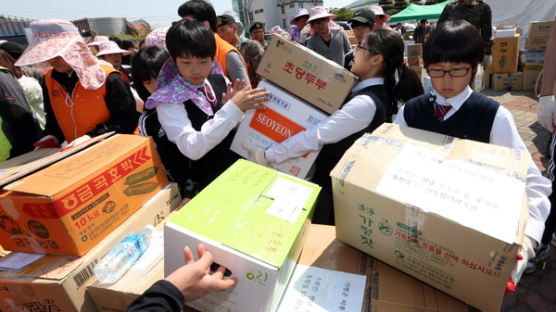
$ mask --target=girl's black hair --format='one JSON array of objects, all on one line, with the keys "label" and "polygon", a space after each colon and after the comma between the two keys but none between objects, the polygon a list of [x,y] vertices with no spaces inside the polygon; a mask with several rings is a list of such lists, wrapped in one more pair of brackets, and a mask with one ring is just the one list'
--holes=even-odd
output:
[{"label": "girl's black hair", "polygon": [[483,61],[485,50],[483,38],[475,26],[464,20],[449,20],[438,25],[432,33],[430,38],[426,41],[423,47],[423,56],[425,68],[432,64],[445,62],[458,63],[467,63],[471,65],[474,74],[479,63]]},{"label": "girl's black hair", "polygon": [[[384,77],[384,85],[391,102],[387,104],[389,118],[398,111],[397,101],[400,100],[404,101],[423,94],[423,89],[422,84],[415,71],[411,70],[404,65],[404,44],[403,39],[400,34],[392,30],[382,29],[377,29],[366,34],[363,41],[371,54],[380,54],[383,58],[382,76]],[[400,82],[396,83],[395,75],[397,70]]]},{"label": "girl's black hair", "polygon": [[143,83],[153,78],[157,78],[160,70],[169,57],[169,55],[167,51],[157,46],[149,46],[139,51],[133,59],[132,74],[133,80],[133,84],[140,98],[145,102],[150,95],[148,90],[144,87]]},{"label": "girl's black hair", "polygon": [[190,17],[200,22],[208,21],[213,32],[217,32],[217,16],[213,6],[209,2],[202,0],[190,0],[181,5],[178,9],[178,15],[183,18],[186,17]]},{"label": "girl's black hair", "polygon": [[214,37],[214,33],[202,23],[192,20],[184,19],[174,24],[168,31],[166,37],[166,44],[170,55],[174,61],[178,57],[194,57],[203,58],[210,57],[214,59],[216,51],[216,43]]}]

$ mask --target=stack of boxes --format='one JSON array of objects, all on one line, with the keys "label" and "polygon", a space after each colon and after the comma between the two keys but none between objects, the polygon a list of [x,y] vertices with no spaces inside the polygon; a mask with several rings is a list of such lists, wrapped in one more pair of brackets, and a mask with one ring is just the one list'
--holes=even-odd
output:
[{"label": "stack of boxes", "polygon": [[[0,245],[13,252],[3,259],[0,275],[0,307],[2,311],[36,310],[40,306],[48,306],[50,310],[65,311],[94,311],[85,294],[85,288],[95,280],[92,274],[93,265],[126,235],[147,225],[159,223],[180,200],[176,185],[170,186],[152,140],[145,137],[129,135],[116,135],[52,164],[44,163],[46,167],[4,186],[0,194]],[[31,257],[37,262],[29,261],[28,267],[22,264]],[[33,254],[48,254],[45,256],[37,256]]]},{"label": "stack of boxes", "polygon": [[[246,158],[250,157],[245,145],[261,149],[266,149],[273,144],[281,142],[295,134],[315,125],[340,108],[346,98],[357,81],[357,77],[343,67],[304,47],[273,33],[271,40],[257,69],[257,74],[266,79],[260,82],[259,87],[263,87],[272,92],[265,110],[258,110],[248,112],[239,127],[231,146],[231,150]],[[299,158],[288,160],[279,164],[271,164],[272,168],[299,178],[306,177],[317,156],[318,152],[311,152]]]},{"label": "stack of boxes", "polygon": [[[540,74],[543,68],[544,56],[544,52],[546,48],[548,40],[550,37],[553,21],[534,21],[530,23],[528,36],[525,45],[525,50],[522,51],[521,62],[523,65],[523,91],[536,91],[537,81]],[[539,82],[539,88],[540,86],[540,80]]]},{"label": "stack of boxes", "polygon": [[519,50],[519,31],[514,35],[509,31],[508,27],[518,27],[514,25],[498,25],[499,30],[495,32],[495,36],[500,36],[494,38],[492,69],[492,89],[498,91],[510,90],[517,91],[536,91],[537,81],[543,68],[544,56],[547,43],[551,33],[551,28],[554,21],[530,21],[529,31],[524,45],[525,49]]},{"label": "stack of boxes", "polygon": [[492,71],[492,88],[497,91],[508,90],[513,90],[515,91],[522,90],[523,77],[523,73],[518,72],[519,44],[520,35],[516,32],[517,26],[515,25],[498,25],[495,33],[495,37],[493,40],[491,73]]}]

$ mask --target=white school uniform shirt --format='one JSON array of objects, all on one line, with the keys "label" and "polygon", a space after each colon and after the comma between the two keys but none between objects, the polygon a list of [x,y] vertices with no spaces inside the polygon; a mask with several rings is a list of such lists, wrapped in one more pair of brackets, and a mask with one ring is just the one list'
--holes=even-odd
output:
[{"label": "white school uniform shirt", "polygon": [[[235,126],[236,127],[243,117],[243,112],[230,99],[215,113],[213,118],[205,122],[202,126],[200,131],[196,131],[193,127],[186,111],[183,103],[163,103],[156,106],[159,121],[167,136],[170,141],[176,144],[181,153],[190,159],[197,160],[201,158],[223,140]],[[196,104],[200,109],[204,111],[202,107]],[[205,83],[210,84],[206,78]]]},{"label": "white school uniform shirt", "polygon": [[[525,234],[539,242],[540,242],[543,234],[545,221],[550,211],[550,203],[548,199],[551,192],[551,182],[546,178],[542,176],[540,172],[529,153],[527,153],[529,160],[526,183],[526,190],[528,198],[529,210],[529,216],[525,231]],[[527,148],[520,136],[517,130],[512,114],[504,107],[500,105],[496,113],[491,130],[489,143],[527,151]],[[442,105],[451,105],[452,109],[444,116],[444,120],[448,119],[456,113],[473,92],[469,86],[459,94],[451,98],[447,99],[443,97],[434,90],[432,92],[436,97],[437,104]],[[393,124],[397,124],[407,126],[404,116],[403,106],[399,112]]]},{"label": "white school uniform shirt", "polygon": [[[317,151],[321,149],[323,145],[338,142],[352,134],[357,132],[363,129],[369,125],[373,119],[376,112],[376,105],[373,99],[367,95],[357,95],[326,119],[304,131],[300,132],[284,141],[273,145],[265,151],[265,156],[266,160],[272,163],[280,163],[289,159],[299,157],[311,151]],[[352,95],[369,86],[384,84],[384,78],[369,78],[360,82],[351,90]]]}]

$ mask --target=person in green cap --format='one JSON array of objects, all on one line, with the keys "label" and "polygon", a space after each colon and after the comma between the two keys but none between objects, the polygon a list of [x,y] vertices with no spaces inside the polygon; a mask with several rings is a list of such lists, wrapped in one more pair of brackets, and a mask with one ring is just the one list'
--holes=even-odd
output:
[{"label": "person in green cap", "polygon": [[249,30],[250,38],[253,40],[258,41],[265,49],[268,44],[264,38],[266,32],[265,29],[264,24],[260,22],[256,22],[251,25],[251,26]]},{"label": "person in green cap", "polygon": [[256,74],[256,69],[260,62],[265,51],[263,46],[257,41],[239,37],[239,25],[233,16],[226,14],[222,15],[218,16],[217,23],[217,34],[223,39],[239,50],[247,64],[249,79],[253,87],[256,87],[258,83],[261,79],[259,75]]}]

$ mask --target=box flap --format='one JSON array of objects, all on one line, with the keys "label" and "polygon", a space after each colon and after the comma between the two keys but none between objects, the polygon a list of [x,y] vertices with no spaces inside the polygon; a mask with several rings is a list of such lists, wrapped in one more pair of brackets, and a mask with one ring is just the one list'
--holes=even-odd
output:
[{"label": "box flap", "polygon": [[116,160],[134,147],[144,143],[149,138],[133,135],[115,135],[89,148],[85,151],[69,157],[46,168],[36,173],[14,182],[4,187],[7,190],[52,197],[81,180],[85,179],[90,175]]},{"label": "box flap", "polygon": [[65,149],[54,148],[48,149],[40,149],[20,156],[5,162],[0,165],[1,170],[0,171],[0,187],[24,177],[45,167],[68,157],[79,152],[84,149],[105,139],[114,134],[114,132],[110,132],[105,134],[92,138],[71,148]]},{"label": "box flap", "polygon": [[194,198],[182,209],[168,221],[176,225],[254,257],[271,265],[278,267],[285,261],[292,245],[311,211],[321,188],[316,185],[278,172],[272,169],[243,160],[239,160],[229,168]]},{"label": "box flap", "polygon": [[[525,190],[525,184],[528,161],[526,151],[521,151],[501,146],[459,139],[421,130],[389,124],[384,124],[371,134],[364,135],[345,154],[331,174],[343,182],[359,186],[365,189],[372,190],[388,198],[417,207],[426,212],[433,213],[496,238],[510,244],[514,243],[519,227],[518,221],[520,217]],[[361,172],[374,172],[372,178]],[[505,185],[502,189],[495,185]]]}]

